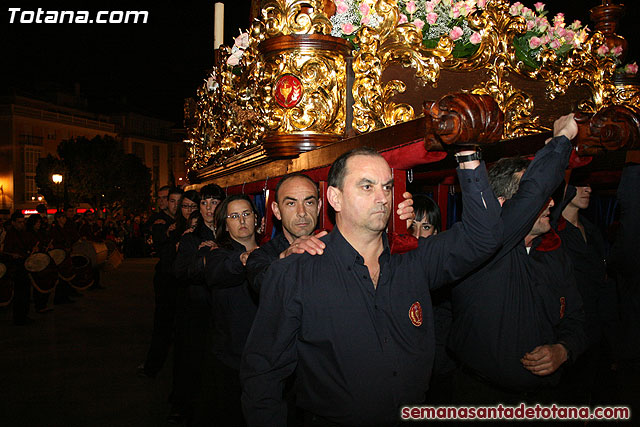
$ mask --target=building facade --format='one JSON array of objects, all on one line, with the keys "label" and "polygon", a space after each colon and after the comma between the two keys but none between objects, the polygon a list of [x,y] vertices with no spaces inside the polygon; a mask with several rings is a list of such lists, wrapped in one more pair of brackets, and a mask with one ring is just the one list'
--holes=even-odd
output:
[{"label": "building facade", "polygon": [[79,107],[86,107],[86,100],[76,93],[76,95],[59,94],[51,101],[38,100],[33,97],[11,94],[0,97],[0,216],[5,217],[16,209],[34,209],[36,205],[43,202],[35,182],[36,167],[39,159],[50,154],[57,157],[57,147],[61,141],[81,136],[90,139],[96,136],[110,136],[117,140],[125,152],[137,155],[152,172],[152,191],[165,184],[181,184],[186,179],[185,152],[180,131],[172,128],[174,123],[136,113],[96,114]]}]

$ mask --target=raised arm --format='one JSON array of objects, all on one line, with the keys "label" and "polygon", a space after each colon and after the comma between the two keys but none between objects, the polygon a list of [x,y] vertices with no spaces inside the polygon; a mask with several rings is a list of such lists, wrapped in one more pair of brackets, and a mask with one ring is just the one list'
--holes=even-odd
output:
[{"label": "raised arm", "polygon": [[522,241],[531,229],[542,207],[564,179],[564,174],[568,164],[572,148],[570,140],[577,134],[577,125],[571,114],[560,118],[554,123],[554,137],[546,143],[544,147],[539,150],[521,178],[518,190],[512,198],[504,202],[502,216],[504,224],[504,233],[503,246],[498,256],[505,254]]},{"label": "raised arm", "polygon": [[457,170],[462,193],[463,210],[462,221],[455,224],[451,229],[426,239],[419,239],[419,249],[409,253],[410,257],[418,257],[425,269],[425,276],[430,287],[435,288],[459,279],[478,266],[492,255],[500,246],[503,233],[500,206],[491,189],[484,163],[479,162],[475,168],[469,168],[469,165],[463,165]]}]

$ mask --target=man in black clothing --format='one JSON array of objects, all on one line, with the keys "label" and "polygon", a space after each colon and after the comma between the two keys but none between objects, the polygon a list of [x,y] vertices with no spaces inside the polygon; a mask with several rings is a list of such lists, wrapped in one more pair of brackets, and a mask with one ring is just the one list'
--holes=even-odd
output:
[{"label": "man in black clothing", "polygon": [[[246,264],[248,280],[255,295],[259,295],[262,282],[267,269],[274,261],[288,256],[295,253],[300,254],[308,251],[311,255],[322,254],[325,244],[319,239],[326,235],[326,231],[313,235],[322,206],[322,201],[319,197],[318,186],[311,178],[304,174],[298,172],[284,176],[278,183],[275,190],[275,199],[271,205],[275,217],[281,222],[282,232],[277,234],[274,238],[251,253]],[[406,219],[413,216],[412,201],[403,201],[398,206],[397,212],[401,219]],[[407,192],[405,197],[410,196]]]},{"label": "man in black clothing", "polygon": [[298,405],[305,410],[308,425],[393,425],[399,423],[400,405],[423,402],[434,353],[433,320],[429,290],[460,278],[490,256],[499,246],[502,233],[499,204],[491,192],[484,167],[472,156],[461,161],[459,174],[465,206],[463,220],[450,230],[420,242],[418,249],[401,255],[391,255],[385,231],[392,206],[393,177],[388,164],[378,153],[370,149],[356,149],[337,158],[329,173],[328,200],[336,212],[336,227],[322,239],[326,246],[322,256],[293,255],[273,263],[267,272],[261,291],[259,309],[246,345],[241,368],[243,384],[243,409],[249,425],[282,426],[286,424],[286,406],[282,398],[283,382],[296,371]]},{"label": "man in black clothing", "polygon": [[322,202],[319,198],[317,185],[307,176],[301,173],[296,173],[284,177],[279,181],[275,191],[275,199],[272,203],[272,209],[276,218],[282,222],[282,233],[278,233],[274,238],[251,253],[246,264],[248,280],[255,295],[259,295],[262,282],[266,271],[273,261],[287,256],[293,253],[303,253],[305,247],[316,253],[321,253],[324,248],[324,244],[319,238],[327,234],[323,231],[316,236],[311,235],[316,227],[318,216],[321,210]]},{"label": "man in black clothing", "polygon": [[[167,357],[172,340],[175,321],[177,290],[176,280],[173,274],[173,265],[168,265],[165,259],[161,258],[156,265],[153,280],[155,295],[154,323],[151,342],[146,361],[138,367],[138,375],[152,378],[156,376],[161,369]],[[167,211],[160,211],[152,225],[152,231],[154,246],[158,254],[162,253],[164,245],[173,244],[169,237],[170,233],[175,229],[175,218],[179,202],[183,192],[178,188],[168,189],[168,206]]]},{"label": "man in black clothing", "polygon": [[571,114],[558,119],[554,125],[554,137],[537,153],[532,163],[518,159],[502,159],[490,171],[491,186],[502,205],[502,219],[504,223],[504,245],[486,264],[452,288],[453,322],[448,345],[463,366],[456,374],[454,387],[457,401],[464,404],[518,403],[522,401],[546,399],[548,395],[534,392],[548,389],[558,383],[560,376],[559,367],[566,361],[575,359],[584,349],[586,342],[583,323],[582,301],[576,287],[570,262],[560,247],[560,239],[551,229],[548,210],[554,203],[549,197],[562,181],[572,147],[570,141],[577,133],[577,126]]}]

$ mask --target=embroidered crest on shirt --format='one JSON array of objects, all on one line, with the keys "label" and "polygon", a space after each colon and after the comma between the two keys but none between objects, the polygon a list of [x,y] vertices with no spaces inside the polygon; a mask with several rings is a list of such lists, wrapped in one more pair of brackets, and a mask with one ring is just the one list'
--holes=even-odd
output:
[{"label": "embroidered crest on shirt", "polygon": [[422,324],[423,319],[422,314],[422,310],[421,306],[419,302],[414,302],[411,306],[409,310],[409,317],[413,325],[417,327],[421,326]]},{"label": "embroidered crest on shirt", "polygon": [[563,318],[565,313],[566,303],[565,297],[560,297],[560,319],[562,319]]}]

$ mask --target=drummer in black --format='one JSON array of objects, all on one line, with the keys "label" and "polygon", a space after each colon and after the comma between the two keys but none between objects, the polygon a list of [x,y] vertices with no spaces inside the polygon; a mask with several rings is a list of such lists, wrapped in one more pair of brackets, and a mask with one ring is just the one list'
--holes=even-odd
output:
[{"label": "drummer in black", "polygon": [[[75,242],[73,234],[70,234],[69,229],[66,225],[70,221],[63,212],[57,211],[54,216],[54,220],[51,226],[49,235],[51,240],[51,245],[53,249],[61,249],[65,251],[67,256],[71,256],[72,247]],[[60,278],[54,297],[54,304],[64,304],[73,302],[70,296],[78,297],[83,295],[75,290],[67,281]]]},{"label": "drummer in black", "polygon": [[[38,214],[32,214],[26,221],[26,232],[28,244],[33,248],[32,252],[41,252],[46,253],[51,247],[51,240],[48,234],[42,227],[42,217]],[[43,293],[34,288],[33,293],[34,307],[37,313],[43,313],[53,310],[47,307],[47,305],[49,298],[49,293]]]},{"label": "drummer in black", "polygon": [[28,318],[30,291],[30,285],[27,273],[24,267],[24,262],[34,249],[29,239],[25,229],[25,219],[23,214],[19,211],[15,211],[11,217],[11,225],[7,231],[4,243],[4,254],[11,258],[13,262],[10,268],[14,285],[13,316],[13,321],[15,325],[25,325],[31,323],[32,319]]},{"label": "drummer in black", "polygon": [[[95,219],[93,211],[87,211],[84,215],[84,221],[79,230],[80,239],[89,241],[94,242],[101,242],[102,240],[96,232],[96,228]],[[106,288],[101,284],[101,278],[99,266],[93,266],[93,272],[94,282],[89,289],[91,290],[102,289]]]}]

